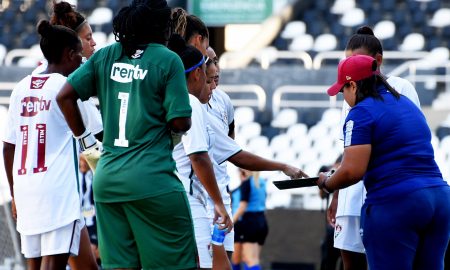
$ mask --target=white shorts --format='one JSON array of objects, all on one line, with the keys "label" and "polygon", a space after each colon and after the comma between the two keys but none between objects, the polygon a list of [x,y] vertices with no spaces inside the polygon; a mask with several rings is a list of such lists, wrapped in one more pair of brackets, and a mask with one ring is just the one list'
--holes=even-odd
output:
[{"label": "white shorts", "polygon": [[59,228],[55,230],[35,235],[21,235],[21,252],[24,254],[25,258],[34,258],[59,254],[66,254],[68,253],[73,256],[77,256],[78,254],[80,243],[80,236],[83,225],[80,220],[76,220],[65,226]]},{"label": "white shorts", "polygon": [[344,250],[360,253],[365,253],[365,251],[360,233],[360,216],[341,216],[336,218],[336,223],[334,235],[334,247],[339,249]]},{"label": "white shorts", "polygon": [[[235,233],[233,228],[230,232],[225,235],[224,243],[224,247],[227,252],[234,252],[234,237]],[[211,235],[213,230],[214,212],[214,206],[210,204],[208,204],[208,214],[210,219],[211,227]],[[231,205],[229,204],[224,204],[225,208],[229,216],[232,218]]]},{"label": "white shorts", "polygon": [[206,207],[206,206],[197,199],[192,196],[188,193],[187,195],[191,210],[191,213],[193,221],[195,237],[198,251],[199,261],[200,268],[212,268],[212,262],[211,241],[211,224]]}]

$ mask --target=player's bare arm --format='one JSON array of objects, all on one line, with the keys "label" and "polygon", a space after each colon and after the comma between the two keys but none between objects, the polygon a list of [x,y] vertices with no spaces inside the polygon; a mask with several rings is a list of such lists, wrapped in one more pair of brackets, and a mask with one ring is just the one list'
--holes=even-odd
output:
[{"label": "player's bare arm", "polygon": [[85,131],[85,127],[77,104],[77,101],[79,98],[78,94],[70,84],[66,82],[61,90],[56,97],[56,100],[70,128],[75,136],[80,136]]},{"label": "player's bare arm", "polygon": [[14,159],[15,145],[9,143],[3,142],[3,150],[4,166],[6,171],[6,175],[8,180],[10,190],[10,194],[12,198],[12,214],[14,219],[17,219],[17,214],[15,206],[14,197],[14,192],[13,188],[14,184],[13,175],[13,165]]},{"label": "player's bare arm", "polygon": [[183,133],[189,130],[191,126],[191,118],[189,117],[178,117],[180,118],[175,118],[170,121],[169,124],[170,129],[175,133]]},{"label": "player's bare arm", "polygon": [[[210,158],[207,152],[203,152],[199,153],[196,153],[189,155],[192,165],[193,169],[195,173],[213,201],[214,201],[215,207],[217,214],[222,218],[221,223],[225,225],[220,228],[227,228],[228,232],[232,230],[233,225],[232,221],[227,212],[223,203],[222,197],[218,187],[213,168]],[[215,217],[215,221],[216,219],[219,217]]]},{"label": "player's bare arm", "polygon": [[277,171],[275,170],[281,171],[291,178],[309,177],[303,171],[295,167],[282,163],[266,159],[259,156],[246,151],[241,151],[228,159],[228,160],[236,166],[247,170],[254,171]]},{"label": "player's bare arm", "polygon": [[371,152],[371,145],[353,145],[345,148],[342,162],[339,168],[330,176],[325,173],[320,173],[317,183],[320,189],[324,188],[329,191],[332,191],[350,186],[360,181],[364,175],[369,163]]}]

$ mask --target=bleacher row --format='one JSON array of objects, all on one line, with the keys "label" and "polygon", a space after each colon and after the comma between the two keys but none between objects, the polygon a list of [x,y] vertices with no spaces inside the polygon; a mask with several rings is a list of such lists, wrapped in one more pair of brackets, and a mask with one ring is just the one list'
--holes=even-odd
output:
[{"label": "bleacher row", "polygon": [[387,0],[318,0],[309,2],[298,9],[292,21],[288,23],[272,44],[279,50],[305,51],[318,52],[345,49],[346,42],[349,36],[353,34],[357,28],[364,24],[374,27],[375,34],[382,42],[385,50],[416,51],[424,50],[429,51],[437,47],[448,47],[450,35],[450,2],[442,0],[407,0],[403,1]]}]

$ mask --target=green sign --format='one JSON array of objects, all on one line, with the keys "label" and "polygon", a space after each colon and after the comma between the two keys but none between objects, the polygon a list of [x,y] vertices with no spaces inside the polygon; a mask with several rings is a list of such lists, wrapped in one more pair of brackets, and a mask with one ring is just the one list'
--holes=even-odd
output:
[{"label": "green sign", "polygon": [[207,26],[223,26],[229,24],[260,23],[272,14],[272,9],[273,5],[272,0],[192,0],[190,3],[190,13],[191,13],[201,18]]}]

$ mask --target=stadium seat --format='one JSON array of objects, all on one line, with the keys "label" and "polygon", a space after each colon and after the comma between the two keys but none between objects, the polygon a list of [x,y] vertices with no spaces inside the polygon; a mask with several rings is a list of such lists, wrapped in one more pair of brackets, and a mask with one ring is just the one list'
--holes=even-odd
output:
[{"label": "stadium seat", "polygon": [[450,26],[450,8],[441,8],[435,12],[432,18],[429,22],[429,25],[432,26],[441,28],[443,27]]},{"label": "stadium seat", "polygon": [[388,20],[384,20],[377,23],[374,27],[374,34],[379,40],[383,40],[391,38],[395,36],[395,33],[396,29],[395,25],[392,21]]},{"label": "stadium seat", "polygon": [[266,136],[258,135],[260,136],[256,136],[250,139],[247,145],[247,146],[251,152],[256,151],[260,149],[265,149],[269,147],[269,140]]},{"label": "stadium seat", "polygon": [[285,39],[293,39],[306,33],[306,24],[302,21],[290,21],[292,22],[288,22],[285,27],[281,34],[281,37]]},{"label": "stadium seat", "polygon": [[301,139],[306,136],[308,128],[305,124],[301,123],[297,123],[288,127],[286,133],[291,139],[292,140],[297,139]]},{"label": "stadium seat", "polygon": [[335,1],[332,7],[331,8],[331,13],[338,14],[343,14],[356,7],[356,5],[355,0],[335,0]]},{"label": "stadium seat", "polygon": [[95,31],[97,32],[93,32],[92,37],[96,43],[95,49],[98,50],[108,45],[107,41],[108,41],[107,35],[103,32],[99,32]]},{"label": "stadium seat", "polygon": [[244,125],[236,131],[236,137],[246,142],[247,145],[248,140],[261,134],[261,126],[259,123],[253,122],[249,122]]},{"label": "stadium seat", "polygon": [[7,52],[6,46],[5,46],[2,44],[0,44],[0,66],[4,65],[3,64],[3,61],[5,56]]},{"label": "stadium seat", "polygon": [[[99,7],[94,9],[92,13],[87,19],[89,23],[90,24],[94,27],[93,31],[100,31],[101,25],[108,23],[112,23],[111,22],[113,18],[113,14],[112,10],[106,7]],[[88,2],[90,1],[85,1]]]},{"label": "stadium seat", "polygon": [[255,119],[255,115],[254,110],[250,107],[243,106],[235,108],[234,116],[236,128],[237,126],[238,128],[243,125],[254,121]]},{"label": "stadium seat", "polygon": [[271,126],[277,128],[281,128],[285,129],[294,124],[297,123],[298,115],[297,111],[295,109],[289,108],[285,108],[280,111],[271,122]]},{"label": "stadium seat", "polygon": [[409,33],[404,39],[402,43],[398,48],[402,51],[419,51],[423,49],[425,45],[425,39],[423,35],[418,33]]},{"label": "stadium seat", "polygon": [[286,149],[290,149],[291,143],[291,137],[286,134],[281,134],[274,136],[271,140],[269,146],[275,152],[281,151],[285,151]]},{"label": "stadium seat", "polygon": [[355,27],[363,24],[365,19],[365,16],[364,11],[358,8],[354,8],[354,9],[349,10],[344,13],[340,21],[340,23],[344,26],[351,27]]},{"label": "stadium seat", "polygon": [[332,34],[323,34],[316,37],[313,47],[313,50],[317,52],[330,51],[332,51],[336,49],[338,43],[336,37]]},{"label": "stadium seat", "polygon": [[289,50],[294,51],[309,51],[313,48],[314,42],[314,40],[312,36],[308,34],[304,34],[293,39],[293,40],[289,46],[288,47]]}]

